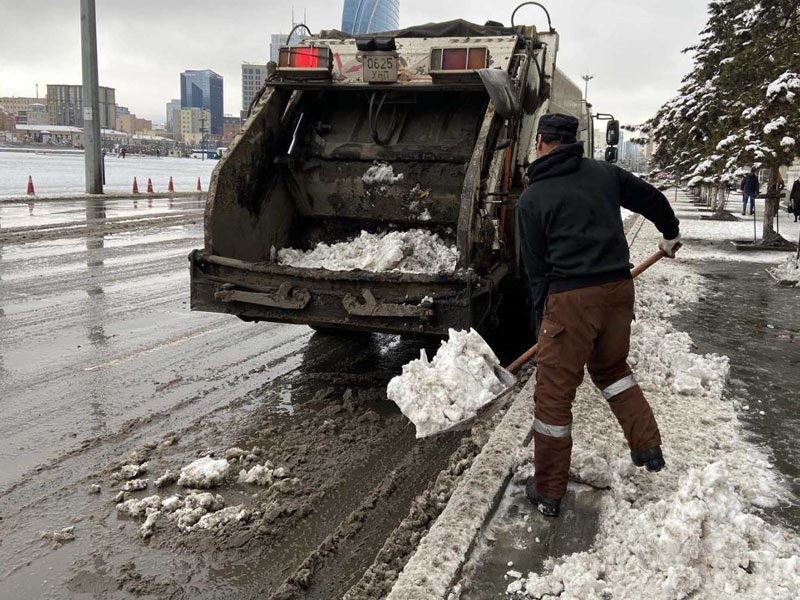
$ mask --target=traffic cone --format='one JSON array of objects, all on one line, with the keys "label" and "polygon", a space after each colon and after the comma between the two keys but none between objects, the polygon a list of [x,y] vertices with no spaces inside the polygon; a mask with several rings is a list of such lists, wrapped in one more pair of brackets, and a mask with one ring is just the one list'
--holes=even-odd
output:
[{"label": "traffic cone", "polygon": [[198,177],[197,182],[197,186],[196,188],[198,192],[202,190],[200,177]]},{"label": "traffic cone", "polygon": [[154,193],[153,187],[152,183],[151,178],[148,178],[147,191],[148,194],[150,194]]},{"label": "traffic cone", "polygon": [[170,176],[168,186],[168,192],[170,193],[174,193],[174,187],[173,180],[172,176]]},{"label": "traffic cone", "polygon": [[136,177],[134,177],[132,191],[133,194],[138,194],[139,192],[138,185]]},{"label": "traffic cone", "polygon": [[35,191],[34,186],[32,180],[32,176],[29,175],[29,177],[27,185],[27,195],[31,196],[35,196]]}]

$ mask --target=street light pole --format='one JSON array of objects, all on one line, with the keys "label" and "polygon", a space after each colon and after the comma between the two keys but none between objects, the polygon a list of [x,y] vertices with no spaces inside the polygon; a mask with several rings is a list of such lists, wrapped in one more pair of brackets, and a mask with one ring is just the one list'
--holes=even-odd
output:
[{"label": "street light pole", "polygon": [[584,100],[588,100],[588,84],[590,80],[594,78],[594,75],[587,72],[586,74],[582,75],[582,78],[585,82],[585,89]]},{"label": "street light pole", "polygon": [[96,21],[95,0],[80,0],[81,20],[82,80],[83,127],[84,135],[85,161],[85,180],[86,192],[90,194],[103,194],[101,163],[101,146],[99,104],[99,82],[97,48]]},{"label": "street light pole", "polygon": [[201,160],[204,161],[205,157],[205,115],[201,113],[201,126],[200,130],[201,136]]}]

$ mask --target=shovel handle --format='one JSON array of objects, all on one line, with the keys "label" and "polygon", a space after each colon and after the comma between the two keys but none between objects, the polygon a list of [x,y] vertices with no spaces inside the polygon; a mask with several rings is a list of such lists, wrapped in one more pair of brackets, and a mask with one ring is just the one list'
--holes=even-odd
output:
[{"label": "shovel handle", "polygon": [[[506,369],[510,373],[514,374],[525,364],[533,358],[538,351],[538,343],[537,343],[511,363]],[[660,250],[654,254],[631,270],[631,276],[635,279],[642,273],[651,267],[667,255]]]}]

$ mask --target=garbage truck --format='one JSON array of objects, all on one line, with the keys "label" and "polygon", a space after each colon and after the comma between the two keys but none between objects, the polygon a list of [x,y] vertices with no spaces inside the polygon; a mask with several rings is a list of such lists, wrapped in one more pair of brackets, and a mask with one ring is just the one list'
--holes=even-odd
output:
[{"label": "garbage truck", "polygon": [[[571,114],[580,119],[579,134],[588,156],[594,155],[593,117],[580,89],[557,68],[559,34],[549,25],[541,31],[532,25],[474,24],[461,20],[430,24],[387,33],[354,36],[327,30],[280,49],[279,61],[267,64],[269,76],[240,131],[212,175],[205,205],[204,247],[190,253],[191,310],[230,313],[244,320],[306,324],[314,328],[405,334],[447,335],[449,328],[491,330],[508,318],[517,319],[512,328],[525,328],[530,319],[519,311],[527,300],[516,215],[517,202],[523,190],[525,169],[535,158],[535,133],[540,115],[556,112]],[[323,247],[330,255],[360,237],[367,245],[410,232],[447,247],[453,259],[442,269],[335,267],[282,260],[290,248],[296,257]]]}]

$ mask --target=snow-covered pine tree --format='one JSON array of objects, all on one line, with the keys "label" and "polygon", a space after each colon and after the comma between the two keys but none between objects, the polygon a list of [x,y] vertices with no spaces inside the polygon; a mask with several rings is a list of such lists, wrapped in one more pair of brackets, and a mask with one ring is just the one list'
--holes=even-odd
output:
[{"label": "snow-covered pine tree", "polygon": [[[800,96],[800,0],[767,0],[753,4],[752,0],[715,0],[709,3],[709,18],[697,44],[685,50],[694,53],[694,69],[684,77],[677,96],[663,105],[654,117],[641,128],[651,132],[659,146],[654,158],[659,167],[672,169],[690,177],[690,184],[716,188],[733,180],[738,172],[751,164],[769,172],[768,190],[777,186],[779,166],[791,163],[800,153]],[[766,243],[779,242],[772,225],[777,206],[777,198],[767,201],[763,238]]]}]

